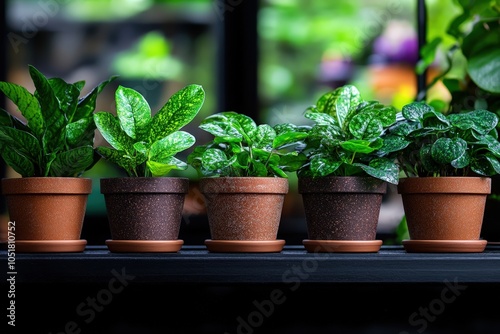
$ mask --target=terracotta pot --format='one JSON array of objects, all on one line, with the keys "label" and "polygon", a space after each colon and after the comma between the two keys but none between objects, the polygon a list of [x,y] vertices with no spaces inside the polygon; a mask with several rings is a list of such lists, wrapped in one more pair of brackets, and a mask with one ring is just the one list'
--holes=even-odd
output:
[{"label": "terracotta pot", "polygon": [[[387,183],[378,179],[370,177],[336,177],[308,178],[298,178],[298,191],[302,196],[307,227],[308,239],[303,242],[308,250],[323,251],[369,252],[378,251],[382,243],[381,239],[376,241],[377,228],[382,200],[387,188]],[[341,241],[353,241],[351,242],[339,242]]]},{"label": "terracotta pot", "polygon": [[[241,251],[238,247],[238,241],[246,241],[255,242],[249,244],[245,251],[280,251],[284,244],[284,240],[276,240],[281,217],[284,199],[288,191],[288,179],[275,177],[215,177],[213,178],[201,178],[200,183],[200,190],[204,196],[211,237],[206,243],[210,250],[226,251]],[[226,243],[215,241],[231,241]],[[228,245],[227,249],[220,245]]]},{"label": "terracotta pot", "polygon": [[[111,236],[111,246],[115,246],[122,251],[154,251],[154,243],[140,242],[122,242],[126,241],[178,241],[180,227],[185,196],[188,192],[189,184],[189,179],[185,178],[165,177],[120,177],[115,178],[104,178],[100,180],[100,192],[104,195]],[[160,248],[156,251],[165,251],[178,250],[179,242],[175,242],[175,249],[171,249],[167,246],[173,243],[156,243]],[[119,247],[121,245],[130,245],[130,248]],[[137,250],[132,246],[138,245]]]},{"label": "terracotta pot", "polygon": [[2,179],[2,192],[6,197],[7,207],[10,221],[15,222],[16,251],[39,252],[64,252],[83,251],[87,241],[80,239],[86,208],[88,196],[91,192],[92,186],[92,180],[87,178],[57,177],[28,177],[26,178],[10,178]]},{"label": "terracotta pot", "polygon": [[[486,240],[480,240],[480,236],[487,196],[491,191],[491,178],[487,177],[414,177],[400,179],[397,192],[401,195],[409,233],[410,241],[422,240],[427,241],[445,241],[442,248],[436,251],[447,251],[446,245],[451,247],[450,251],[459,251],[461,243],[452,241],[476,241],[470,245],[477,245],[476,251],[483,251],[486,244]],[[420,245],[416,242],[410,243],[406,240],[406,245]],[[440,245],[435,242],[431,244]]]},{"label": "terracotta pot", "polygon": [[498,222],[498,217],[500,217],[500,201],[498,197],[500,194],[500,175],[496,174],[498,175],[491,176],[491,193],[497,196],[488,196],[486,200],[485,210],[484,215],[481,233],[481,238],[485,239],[492,243],[494,242],[500,244],[500,225]]}]

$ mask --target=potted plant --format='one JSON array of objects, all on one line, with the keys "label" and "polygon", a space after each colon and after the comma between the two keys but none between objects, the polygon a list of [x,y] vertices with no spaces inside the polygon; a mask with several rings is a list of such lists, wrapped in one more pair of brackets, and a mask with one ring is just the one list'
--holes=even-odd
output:
[{"label": "potted plant", "polygon": [[191,84],[174,93],[153,116],[149,104],[139,92],[130,88],[119,86],[115,93],[116,115],[110,112],[103,111],[93,114],[97,128],[109,145],[98,146],[97,151],[104,159],[114,164],[125,172],[128,176],[105,178],[100,179],[100,191],[104,196],[111,235],[111,239],[106,241],[109,250],[115,252],[177,252],[182,246],[183,240],[178,239],[185,196],[189,188],[189,179],[185,177],[168,177],[173,170],[186,170],[188,164],[175,156],[189,148],[196,142],[194,136],[181,129],[195,118],[204,103],[205,93],[201,85]]},{"label": "potted plant", "polygon": [[382,240],[376,240],[376,234],[382,200],[387,188],[387,183],[398,184],[399,170],[397,164],[379,151],[383,144],[383,135],[388,128],[396,122],[397,111],[394,107],[383,105],[376,101],[365,101],[356,87],[352,85],[345,85],[323,94],[316,103],[307,109],[304,116],[314,122],[309,128],[302,151],[307,157],[306,163],[297,170],[299,192],[302,196],[307,226],[308,238],[302,241],[308,252],[377,252],[382,244]]},{"label": "potted plant", "polygon": [[[426,97],[426,101],[438,111],[445,113],[459,113],[465,111],[471,111],[479,108],[488,110],[500,116],[500,50],[497,45],[500,38],[500,12],[498,8],[498,1],[458,1],[449,3],[458,9],[455,16],[451,18],[446,30],[428,42],[421,50],[421,59],[417,67],[417,73],[422,75],[429,66],[435,66],[436,60],[440,58],[444,61],[437,77],[433,78],[420,94],[421,99]],[[491,175],[492,188],[491,194],[487,197],[482,227],[481,237],[491,243],[500,241],[500,226],[497,222],[499,214],[500,175]],[[442,93],[443,89],[439,89],[439,85],[443,88],[446,94]],[[436,57],[441,53],[445,57]]]},{"label": "potted plant", "polygon": [[205,117],[199,127],[213,135],[213,139],[208,143],[197,146],[188,157],[188,163],[197,170],[200,176],[199,187],[205,199],[211,238],[204,241],[210,252],[280,252],[286,241],[277,239],[277,235],[285,196],[288,192],[288,172],[293,172],[304,163],[305,156],[297,152],[296,148],[307,135],[301,128],[292,124],[280,124],[272,126],[268,124],[257,125],[253,119],[245,115],[231,111],[225,111]]},{"label": "potted plant", "polygon": [[24,87],[14,83],[0,82],[0,89],[10,101],[16,105],[22,117],[17,117],[4,110],[0,110],[0,150],[2,158],[20,177],[2,179],[2,192],[6,199],[9,218],[15,225],[16,241],[16,252],[82,252],[86,245],[86,240],[80,239],[88,196],[91,192],[92,179],[81,177],[82,173],[92,168],[99,158],[94,149],[95,126],[93,116],[97,96],[114,77],[101,83],[84,97],[79,98],[86,82],[67,83],[61,78],[47,78],[33,66],[29,65],[29,73],[35,87],[35,92],[31,93]]},{"label": "potted plant", "polygon": [[398,191],[402,197],[409,238],[402,243],[408,252],[482,252],[488,241],[480,239],[480,234],[487,195],[491,192],[491,176],[500,173],[500,145],[496,128],[498,121],[496,114],[486,110],[476,110],[445,115],[424,102],[414,102],[403,106],[399,121],[388,132],[383,150],[396,158],[405,177],[399,178]]}]

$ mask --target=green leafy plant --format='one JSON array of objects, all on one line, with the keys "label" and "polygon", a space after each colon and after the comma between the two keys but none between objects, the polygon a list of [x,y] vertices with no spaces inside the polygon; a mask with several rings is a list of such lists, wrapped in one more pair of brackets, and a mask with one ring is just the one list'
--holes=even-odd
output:
[{"label": "green leafy plant", "polygon": [[301,140],[308,135],[301,127],[286,123],[273,126],[266,124],[257,125],[251,117],[231,111],[227,111],[208,116],[202,121],[199,127],[213,135],[213,140],[206,144],[197,146],[188,157],[188,163],[192,166],[203,176],[226,176],[241,177],[245,176],[264,177],[272,176],[288,178],[287,172],[294,172],[305,162],[305,156],[297,152],[296,147],[301,144]]},{"label": "green leafy plant", "polygon": [[451,101],[447,103],[436,99],[428,103],[443,113],[469,111],[481,108],[500,114],[500,50],[498,46],[500,42],[500,0],[476,0],[474,1],[454,1],[460,13],[452,18],[444,35],[439,35],[429,42],[421,51],[422,56],[416,68],[417,73],[422,74],[428,67],[433,65],[439,50],[443,50],[445,57],[445,64],[436,77],[419,93],[421,98],[438,82],[442,82],[451,95]]},{"label": "green leafy plant", "polygon": [[95,126],[93,116],[97,97],[106,85],[117,77],[112,77],[96,86],[86,97],[79,98],[86,82],[67,83],[61,78],[47,78],[33,66],[29,65],[29,73],[36,89],[32,95],[26,88],[14,83],[0,82],[0,89],[18,108],[25,120],[18,118],[4,110],[0,108],[0,145],[1,155],[6,164],[23,177],[77,177],[94,166],[100,158],[94,151]]},{"label": "green leafy plant", "polygon": [[383,136],[388,127],[396,123],[396,115],[398,111],[392,106],[386,106],[376,101],[364,101],[356,87],[352,85],[346,85],[325,93],[319,98],[316,104],[309,107],[303,115],[314,122],[310,129],[302,151],[307,157],[307,162],[297,172],[298,177],[351,176],[371,176],[394,184],[398,184],[399,172],[397,164],[378,150],[383,147]]},{"label": "green leafy plant", "polygon": [[205,93],[201,85],[191,84],[174,93],[160,109],[153,116],[149,105],[143,96],[138,92],[130,88],[119,86],[115,93],[116,115],[105,111],[95,113],[94,118],[97,128],[110,146],[97,146],[97,152],[106,160],[115,164],[126,172],[129,177],[159,177],[166,176],[173,170],[185,170],[189,165],[174,156],[195,144],[195,137],[188,132],[179,130],[192,121],[202,107],[205,97]]},{"label": "green leafy plant", "polygon": [[401,116],[396,124],[390,129],[385,139],[382,151],[395,157],[405,175],[409,177],[422,176],[420,177],[431,176],[435,177],[444,176],[469,176],[474,173],[480,175],[488,176],[500,173],[500,144],[496,127],[499,119],[496,114],[487,110],[477,110],[454,114],[445,115],[423,102],[413,102],[402,107]]}]

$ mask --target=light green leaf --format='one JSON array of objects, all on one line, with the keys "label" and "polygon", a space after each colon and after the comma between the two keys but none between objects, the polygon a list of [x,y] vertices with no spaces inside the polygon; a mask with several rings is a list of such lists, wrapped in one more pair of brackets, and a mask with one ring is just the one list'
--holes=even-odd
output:
[{"label": "light green leaf", "polygon": [[118,118],[110,113],[106,112],[96,112],[94,116],[95,125],[100,132],[104,139],[114,148],[121,151],[130,152],[133,150],[133,141],[122,129],[119,122]]},{"label": "light green leaf", "polygon": [[191,147],[195,142],[195,137],[192,135],[184,131],[177,131],[170,134],[164,138],[152,144],[149,153],[149,160],[157,162],[166,163],[170,157]]},{"label": "light green leaf", "polygon": [[117,116],[121,127],[126,134],[135,141],[147,141],[149,135],[151,120],[151,110],[149,105],[143,96],[138,92],[133,89],[121,86],[119,86],[115,94]]},{"label": "light green leaf", "polygon": [[192,84],[185,87],[173,94],[162,108],[157,112],[153,118],[151,126],[150,139],[152,143],[180,129],[192,121],[198,113],[204,103],[205,97],[205,93],[201,85]]}]

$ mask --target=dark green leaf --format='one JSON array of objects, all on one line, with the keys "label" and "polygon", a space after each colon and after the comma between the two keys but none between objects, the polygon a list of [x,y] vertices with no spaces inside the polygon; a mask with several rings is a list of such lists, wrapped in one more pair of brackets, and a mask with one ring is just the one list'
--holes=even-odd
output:
[{"label": "dark green leaf", "polygon": [[359,167],[364,170],[367,174],[379,179],[383,180],[392,184],[398,184],[399,180],[399,167],[395,162],[390,160],[386,158],[375,158],[370,161],[369,165],[358,163],[352,164]]},{"label": "dark green leaf", "polygon": [[52,161],[49,176],[77,177],[81,175],[82,171],[86,170],[94,164],[94,150],[92,146],[84,146],[62,152],[56,155],[55,159]]},{"label": "dark green leaf", "polygon": [[276,137],[276,133],[275,131],[270,125],[266,124],[262,124],[257,127],[257,130],[254,137],[253,142],[254,147],[259,148],[264,148],[271,149],[273,146],[273,142]]},{"label": "dark green leaf", "polygon": [[437,163],[442,164],[448,164],[457,159],[461,157],[465,152],[467,148],[467,143],[463,139],[459,138],[452,139],[450,138],[440,138],[433,143],[431,150],[431,156]]},{"label": "dark green leaf", "polygon": [[358,114],[353,117],[352,118],[349,124],[349,130],[355,138],[359,139],[370,140],[381,136],[384,128],[382,123],[375,113],[367,113]]},{"label": "dark green leaf", "polygon": [[65,137],[64,130],[66,122],[66,118],[60,105],[56,95],[48,79],[33,66],[29,66],[29,71],[36,89],[34,94],[40,104],[45,130],[42,137],[43,147],[46,154],[54,152],[64,143]]},{"label": "dark green leaf", "polygon": [[136,176],[135,171],[136,166],[138,165],[134,157],[129,156],[125,151],[122,151],[103,146],[97,147],[97,152],[106,160],[116,165],[121,168],[131,177]]},{"label": "dark green leaf", "polygon": [[79,119],[77,122],[69,123],[66,127],[66,139],[69,146],[75,147],[88,145],[92,146],[94,137],[94,130],[96,129],[93,117]]},{"label": "dark green leaf", "polygon": [[275,137],[272,144],[272,148],[279,149],[289,144],[293,144],[300,143],[300,141],[306,138],[307,138],[308,134],[305,132],[298,132],[291,130],[293,131],[287,132],[286,132]]},{"label": "dark green leaf", "polygon": [[32,160],[26,157],[15,150],[11,149],[7,149],[2,151],[1,155],[5,162],[16,172],[24,177],[28,177],[35,176],[35,165],[31,162]]},{"label": "dark green leaf", "polygon": [[14,150],[32,161],[38,162],[42,157],[42,148],[37,140],[31,133],[13,128],[5,126],[0,126],[0,142],[4,143],[10,150]]},{"label": "dark green leaf", "polygon": [[[109,79],[102,82],[92,89],[90,93],[89,93],[78,101],[77,109],[73,117],[72,121],[92,116],[96,107],[96,101],[98,96],[107,85],[115,80],[118,76],[111,76]],[[75,85],[80,88],[78,89],[81,91],[83,87],[83,83],[76,83]]]},{"label": "dark green leaf", "polygon": [[44,122],[40,105],[37,99],[25,88],[16,84],[4,82],[0,82],[0,89],[17,107],[26,120],[29,127],[37,138],[42,138],[44,131]]}]

